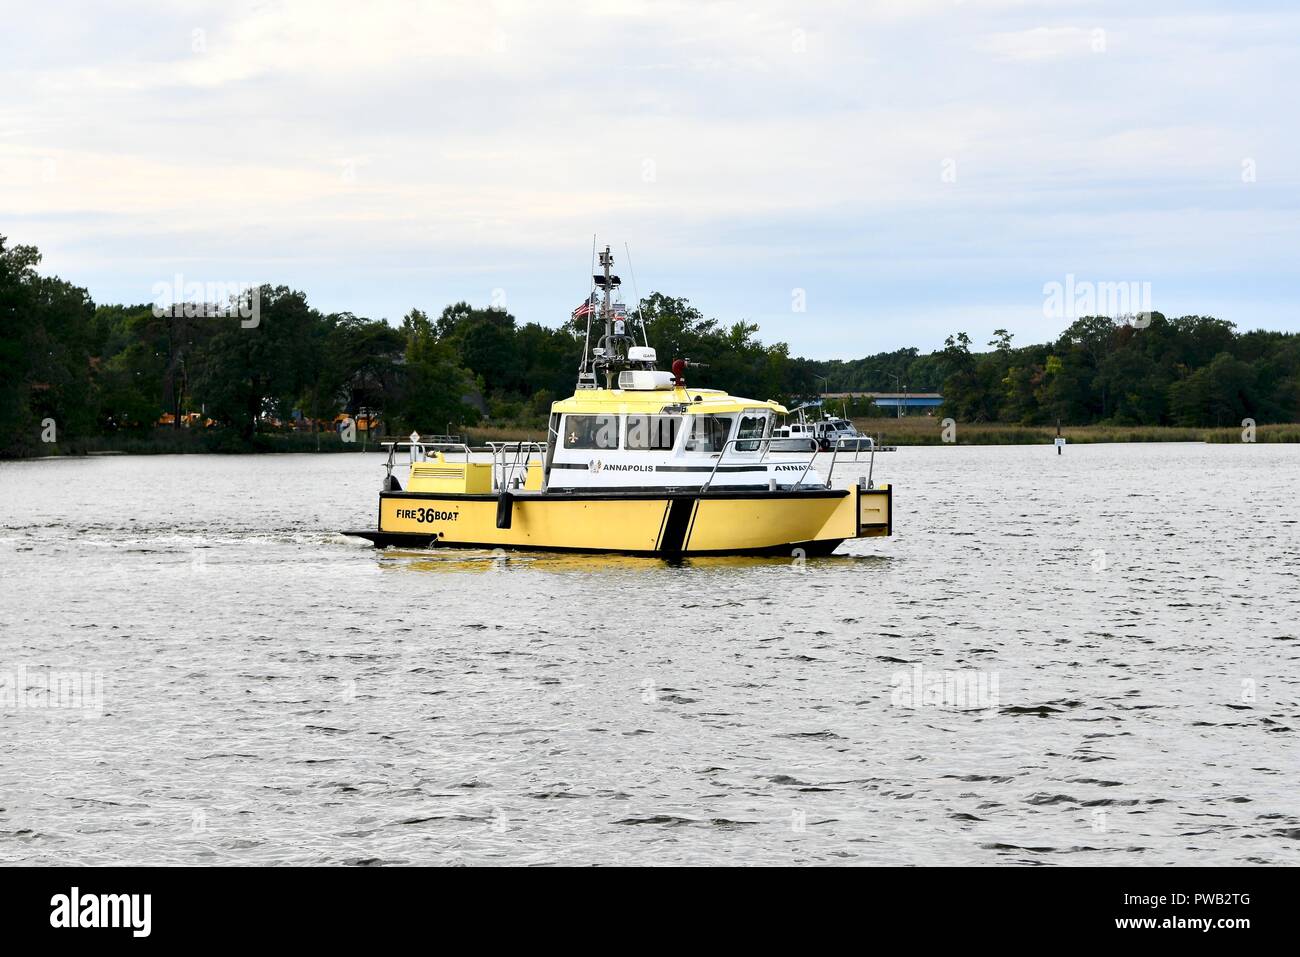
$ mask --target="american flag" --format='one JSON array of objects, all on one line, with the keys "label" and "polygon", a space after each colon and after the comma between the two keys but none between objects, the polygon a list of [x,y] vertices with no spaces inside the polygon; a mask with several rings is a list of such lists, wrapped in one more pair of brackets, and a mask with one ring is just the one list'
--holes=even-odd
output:
[{"label": "american flag", "polygon": [[572,313],[572,317],[576,319],[586,317],[592,314],[595,310],[597,299],[597,295],[593,292],[590,297],[577,307]]}]

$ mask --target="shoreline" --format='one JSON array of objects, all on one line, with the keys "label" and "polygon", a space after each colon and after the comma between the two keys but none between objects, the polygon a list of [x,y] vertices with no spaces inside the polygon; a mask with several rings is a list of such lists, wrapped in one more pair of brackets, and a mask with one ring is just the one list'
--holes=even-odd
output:
[{"label": "shoreline", "polygon": [[[0,461],[22,461],[126,455],[207,454],[280,454],[291,453],[334,454],[382,452],[383,436],[364,442],[343,443],[336,435],[287,435],[262,434],[250,442],[225,434],[170,434],[75,440],[30,450],[35,454],[0,456]],[[859,431],[876,439],[880,446],[940,446],[1054,445],[1056,426],[1029,426],[995,423],[956,424],[952,442],[945,442],[940,419],[918,418],[898,420],[859,418],[853,421]],[[1243,428],[1215,428],[1089,425],[1060,427],[1067,445],[1161,443],[1243,444]],[[480,446],[489,441],[539,441],[545,429],[501,427],[468,431],[465,437],[470,446]],[[1256,426],[1255,444],[1300,444],[1300,422]]]},{"label": "shoreline", "polygon": [[[854,418],[853,423],[859,431],[876,439],[879,445],[911,446],[953,444],[960,445],[1053,445],[1057,434],[1055,425],[1025,425],[1001,423],[955,423],[955,441],[946,444],[940,418],[919,418],[892,420],[876,418]],[[1067,444],[1117,444],[1175,442],[1217,444],[1242,444],[1244,430],[1240,427],[1125,426],[1098,424],[1082,426],[1061,426],[1060,434]],[[1254,443],[1300,443],[1300,423],[1280,423],[1255,426]]]}]

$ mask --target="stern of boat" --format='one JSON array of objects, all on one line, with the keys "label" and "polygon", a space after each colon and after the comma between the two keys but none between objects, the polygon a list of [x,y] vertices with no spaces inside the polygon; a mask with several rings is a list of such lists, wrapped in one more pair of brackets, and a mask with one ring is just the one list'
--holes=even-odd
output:
[{"label": "stern of boat", "polygon": [[857,537],[880,537],[892,535],[892,486],[888,484],[868,488],[864,480],[853,487],[856,500],[857,522]]}]

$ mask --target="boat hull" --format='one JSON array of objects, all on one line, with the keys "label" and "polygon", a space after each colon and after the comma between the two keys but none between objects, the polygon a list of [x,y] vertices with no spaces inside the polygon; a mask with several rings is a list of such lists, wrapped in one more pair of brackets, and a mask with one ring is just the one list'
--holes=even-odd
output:
[{"label": "boat hull", "polygon": [[769,440],[769,447],[772,452],[816,453],[821,450],[818,443],[814,438],[798,437],[777,437]]},{"label": "boat hull", "polygon": [[508,495],[404,492],[381,492],[377,529],[346,533],[366,538],[378,546],[496,548],[558,551],[609,552],[642,555],[774,554],[821,554],[830,552],[845,539],[892,534],[892,496],[888,486],[867,490],[854,486],[847,489],[706,492],[664,491],[601,493],[513,493]]},{"label": "boat hull", "polygon": [[855,437],[846,437],[832,440],[828,439],[821,440],[818,447],[821,452],[829,452],[837,449],[841,452],[864,452],[873,450],[873,440],[865,435]]}]

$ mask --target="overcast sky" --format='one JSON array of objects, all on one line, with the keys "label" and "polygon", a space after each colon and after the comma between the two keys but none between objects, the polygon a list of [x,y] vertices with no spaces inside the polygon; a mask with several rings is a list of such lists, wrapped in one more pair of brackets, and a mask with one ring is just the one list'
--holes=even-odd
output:
[{"label": "overcast sky", "polygon": [[763,340],[787,340],[797,355],[850,358],[910,344],[929,350],[960,329],[982,343],[1001,325],[1021,344],[1049,339],[1069,321],[1043,315],[1047,282],[1150,282],[1151,306],[1168,314],[1210,313],[1246,326],[1300,330],[1296,291],[1300,257],[1300,8],[1292,3],[1041,3],[1030,0],[901,0],[879,3],[530,3],[192,2],[42,3],[5,1],[0,36],[0,234],[43,250],[45,269],[89,288],[97,302],[149,302],[159,281],[271,282],[303,289],[316,307],[396,321],[414,305],[434,313],[451,301],[503,302],[520,320],[557,324],[587,293],[592,234],[611,244],[630,295],[629,243],[639,289],[685,296],[718,320],[758,322]]}]

